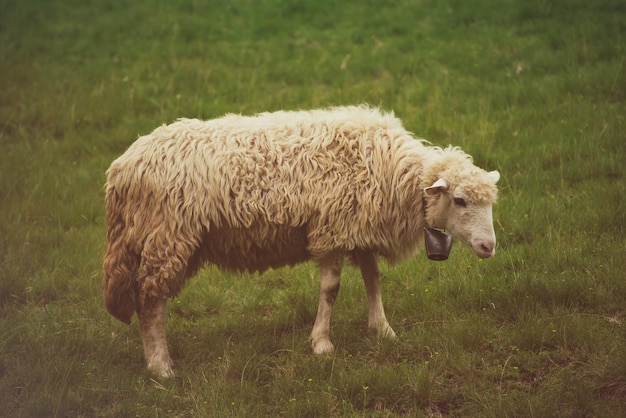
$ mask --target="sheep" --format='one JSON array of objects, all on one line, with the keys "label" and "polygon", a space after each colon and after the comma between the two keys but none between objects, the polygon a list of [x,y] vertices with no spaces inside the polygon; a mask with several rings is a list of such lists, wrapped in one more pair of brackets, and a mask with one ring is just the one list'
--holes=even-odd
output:
[{"label": "sheep", "polygon": [[129,324],[133,313],[137,313],[148,370],[166,378],[173,375],[165,336],[166,300],[179,294],[186,280],[208,263],[230,271],[262,271],[312,260],[320,267],[320,301],[309,341],[315,354],[331,353],[335,348],[329,338],[331,312],[338,293],[344,259],[349,258],[360,270],[368,297],[368,327],[381,335],[396,338],[383,310],[379,280],[378,257],[394,262],[414,255],[423,245],[424,227],[445,228],[482,258],[494,256],[496,244],[491,207],[497,198],[498,171],[487,172],[473,165],[472,158],[456,147],[437,148],[407,132],[395,114],[364,105],[304,111],[282,111],[246,116],[231,114],[213,120],[181,119],[139,138],[108,168],[106,187],[107,250],[104,259],[103,291],[106,308],[113,317]]}]

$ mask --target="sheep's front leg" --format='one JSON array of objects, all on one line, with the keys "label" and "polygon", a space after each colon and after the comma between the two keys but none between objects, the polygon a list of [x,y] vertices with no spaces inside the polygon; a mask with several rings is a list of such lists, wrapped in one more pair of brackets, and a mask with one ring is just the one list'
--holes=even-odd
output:
[{"label": "sheep's front leg", "polygon": [[162,377],[167,378],[173,376],[172,365],[168,350],[165,333],[166,317],[166,298],[161,298],[145,297],[141,303],[137,313],[138,313],[140,328],[146,362],[149,370]]},{"label": "sheep's front leg", "polygon": [[320,290],[320,299],[316,318],[310,338],[312,347],[315,354],[323,354],[332,352],[334,347],[329,338],[330,324],[332,309],[338,293],[340,285],[340,279],[343,257],[328,257],[320,262],[321,283]]},{"label": "sheep's front leg", "polygon": [[391,338],[395,338],[396,334],[390,326],[386,318],[383,306],[379,281],[380,274],[376,258],[372,251],[359,250],[355,250],[355,256],[363,278],[367,294],[369,311],[368,320],[368,327],[376,332],[380,335]]}]

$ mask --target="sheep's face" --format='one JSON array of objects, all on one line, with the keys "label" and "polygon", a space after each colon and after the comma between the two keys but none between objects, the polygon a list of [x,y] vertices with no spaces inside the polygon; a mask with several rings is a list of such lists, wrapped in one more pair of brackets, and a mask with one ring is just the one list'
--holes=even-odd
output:
[{"label": "sheep's face", "polygon": [[430,226],[444,228],[454,236],[471,247],[476,256],[484,259],[495,255],[496,241],[492,217],[492,208],[497,192],[495,186],[500,176],[497,171],[485,172],[481,170],[472,174],[472,179],[451,182],[443,178],[439,179],[429,187],[424,189],[424,193],[428,196],[439,196],[428,206],[426,223]]}]

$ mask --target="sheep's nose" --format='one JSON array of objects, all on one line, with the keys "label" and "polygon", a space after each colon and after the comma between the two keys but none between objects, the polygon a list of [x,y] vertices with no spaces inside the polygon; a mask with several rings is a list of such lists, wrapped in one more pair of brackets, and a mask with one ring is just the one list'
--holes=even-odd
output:
[{"label": "sheep's nose", "polygon": [[476,246],[472,246],[476,255],[481,258],[487,258],[492,257],[495,253],[495,245],[496,247],[495,241],[489,240],[478,242]]},{"label": "sheep's nose", "polygon": [[494,244],[490,242],[488,243],[482,243],[481,245],[481,249],[488,253],[489,253],[493,252],[494,248]]}]

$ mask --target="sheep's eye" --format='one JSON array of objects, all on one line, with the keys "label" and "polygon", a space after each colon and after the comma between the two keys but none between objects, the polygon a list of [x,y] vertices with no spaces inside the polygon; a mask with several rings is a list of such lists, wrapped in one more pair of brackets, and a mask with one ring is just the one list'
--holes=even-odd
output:
[{"label": "sheep's eye", "polygon": [[455,204],[462,207],[466,207],[467,205],[464,199],[460,198],[454,198],[453,200]]}]

